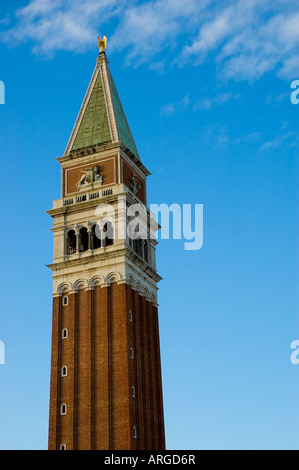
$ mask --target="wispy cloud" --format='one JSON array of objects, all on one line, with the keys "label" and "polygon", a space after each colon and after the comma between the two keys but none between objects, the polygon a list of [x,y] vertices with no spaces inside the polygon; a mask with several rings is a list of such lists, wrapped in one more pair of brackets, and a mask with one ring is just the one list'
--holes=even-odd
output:
[{"label": "wispy cloud", "polygon": [[230,79],[251,81],[259,78],[270,71],[285,79],[292,79],[299,74],[299,5],[297,0],[229,0],[222,2],[215,0],[148,0],[30,0],[26,6],[17,10],[12,25],[3,25],[0,40],[15,45],[25,41],[31,41],[34,54],[52,55],[60,50],[80,52],[93,48],[96,35],[104,33],[110,20],[114,19],[117,23],[114,34],[110,38],[110,52],[126,50],[126,63],[136,66],[147,62],[153,69],[162,70],[166,62],[180,66],[189,65],[201,65],[206,60],[213,60],[221,76]]},{"label": "wispy cloud", "polygon": [[221,106],[231,100],[240,100],[242,95],[238,94],[233,95],[232,93],[224,93],[214,96],[216,97],[209,98],[203,97],[192,106],[195,111],[200,110],[210,110],[215,106]]},{"label": "wispy cloud", "polygon": [[118,50],[127,49],[127,63],[141,64],[150,60],[166,48],[171,48],[174,53],[179,50],[177,42],[179,37],[183,32],[188,31],[192,22],[192,18],[196,17],[209,2],[208,0],[201,2],[194,0],[160,0],[140,2],[128,2],[127,7],[116,31],[111,40],[112,47]]},{"label": "wispy cloud", "polygon": [[291,89],[287,91],[276,96],[268,95],[265,100],[265,103],[269,105],[276,106],[277,106],[283,101],[288,101],[289,104],[290,100],[290,99],[292,91]]},{"label": "wispy cloud", "polygon": [[162,106],[160,113],[163,116],[168,117],[172,115],[176,112],[185,109],[189,106],[190,102],[189,96],[185,94],[184,98],[176,103],[171,103],[167,105]]},{"label": "wispy cloud", "polygon": [[267,72],[275,70],[279,76],[289,78],[296,75],[299,71],[298,55],[299,37],[298,23],[299,19],[299,4],[293,0],[278,0],[274,2],[267,0],[261,2],[257,0],[236,0],[225,3],[223,9],[217,9],[211,19],[206,19],[200,27],[197,37],[191,44],[183,49],[181,59],[183,63],[193,62],[200,64],[213,53],[217,64],[226,78],[233,78],[237,80],[253,80],[259,78]]},{"label": "wispy cloud", "polygon": [[266,141],[259,147],[259,151],[262,152],[268,152],[276,150],[279,148],[284,147],[290,148],[296,145],[296,137],[295,133],[291,131],[289,132],[283,132],[287,129],[283,126],[280,130],[281,132],[274,139]]},{"label": "wispy cloud", "polygon": [[214,150],[217,150],[225,148],[231,143],[230,131],[228,127],[217,124],[212,124],[214,125],[203,126],[202,131],[202,138],[209,147]]},{"label": "wispy cloud", "polygon": [[63,50],[68,51],[83,52],[95,45],[95,39],[101,31],[102,19],[103,23],[108,22],[111,18],[119,13],[120,7],[125,2],[112,0],[31,0],[26,7],[18,9],[15,14],[16,23],[11,28],[1,32],[0,36],[0,40],[11,45],[17,45],[25,41],[31,41],[33,45],[32,49],[35,54],[42,55],[51,56],[57,51]]},{"label": "wispy cloud", "polygon": [[241,100],[242,96],[239,94],[226,93],[222,93],[216,95],[212,98],[203,97],[192,105],[191,101],[189,95],[185,95],[183,99],[175,103],[172,103],[162,106],[160,113],[163,116],[168,117],[179,111],[185,109],[191,105],[194,111],[205,110],[210,110],[216,106],[221,106],[232,100]]}]

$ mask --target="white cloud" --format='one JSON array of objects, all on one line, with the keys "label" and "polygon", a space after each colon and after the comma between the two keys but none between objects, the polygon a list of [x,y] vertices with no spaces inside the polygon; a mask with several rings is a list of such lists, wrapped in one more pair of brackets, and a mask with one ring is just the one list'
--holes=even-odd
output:
[{"label": "white cloud", "polygon": [[260,152],[266,152],[275,150],[281,146],[283,142],[282,140],[283,139],[277,138],[271,141],[267,141],[262,144],[259,149]]},{"label": "white cloud", "polygon": [[233,12],[230,8],[225,10],[218,16],[212,21],[206,23],[201,27],[198,39],[193,42],[191,46],[186,46],[182,54],[186,57],[192,57],[196,56],[197,61],[200,62],[203,60],[208,52],[218,46],[227,36],[231,30],[231,24]]},{"label": "white cloud", "polygon": [[190,102],[189,96],[185,95],[183,99],[176,103],[171,103],[167,105],[162,106],[160,113],[163,116],[168,117],[172,115],[176,112],[185,109],[189,106]]},{"label": "white cloud", "polygon": [[187,108],[189,106],[190,102],[189,96],[187,95],[185,95],[185,96],[178,104],[180,108]]},{"label": "white cloud", "polygon": [[127,48],[127,63],[133,63],[138,65],[149,61],[163,49],[168,48],[175,49],[177,46],[177,41],[179,36],[201,9],[208,1],[204,1],[201,6],[197,0],[156,0],[144,2],[136,2],[132,4],[129,2],[118,27],[115,32],[111,40],[111,45],[113,49],[122,50]]},{"label": "white cloud", "polygon": [[[217,95],[212,98],[203,97],[198,101],[194,103],[192,107],[194,111],[203,110],[210,110],[216,106],[222,106],[229,101],[233,100],[238,101],[242,98],[240,94],[222,93]],[[183,99],[182,99],[176,103],[172,103],[162,106],[160,113],[163,116],[168,117],[172,115],[176,112],[181,111],[187,108],[191,103],[191,99],[190,101],[189,95],[185,95]]]},{"label": "white cloud", "polygon": [[160,109],[160,114],[163,116],[168,117],[174,114],[176,109],[174,104],[170,104],[162,106],[161,111]]},{"label": "white cloud", "polygon": [[277,135],[274,139],[267,141],[266,141],[259,147],[259,151],[262,152],[266,152],[273,151],[283,146],[284,147],[292,148],[297,142],[296,141],[296,134],[292,131],[286,132],[288,127],[288,123],[284,122],[281,127],[277,133]]},{"label": "white cloud", "polygon": [[186,46],[181,54],[183,63],[193,62],[200,64],[209,56],[213,54],[219,69],[223,73],[224,77],[239,80],[252,80],[260,78],[267,72],[276,70],[279,76],[290,79],[298,73],[299,68],[297,59],[299,43],[299,5],[294,0],[286,0],[282,2],[278,0],[274,3],[267,0],[262,2],[254,0],[239,0],[230,2],[230,6],[218,11],[212,19],[205,21],[199,29],[199,34],[190,46]]},{"label": "white cloud", "polygon": [[219,94],[212,98],[203,97],[198,101],[194,104],[193,108],[195,111],[200,110],[209,110],[213,108],[215,106],[221,106],[231,100],[240,100],[241,96],[241,95],[237,94],[233,95],[232,93],[221,93],[223,94]]},{"label": "white cloud", "polygon": [[16,11],[14,25],[3,25],[0,40],[15,45],[28,40],[33,43],[33,52],[37,54],[50,55],[60,50],[80,52],[96,48],[95,41],[98,34],[105,34],[109,21],[113,18],[117,23],[114,34],[109,38],[110,52],[126,50],[126,63],[136,66],[147,62],[151,68],[161,71],[167,62],[181,66],[188,65],[201,65],[207,60],[214,60],[221,77],[238,80],[255,80],[270,71],[287,80],[291,80],[299,74],[299,5],[297,0],[229,0],[222,2],[215,0],[122,0],[28,0],[28,5]]},{"label": "white cloud", "polygon": [[108,21],[112,16],[117,15],[120,6],[123,2],[115,0],[32,0],[27,6],[16,11],[16,24],[8,30],[1,33],[0,38],[3,42],[7,42],[13,45],[30,40],[33,44],[33,52],[37,54],[46,55],[51,55],[60,50],[80,52],[87,50],[92,47],[96,47],[96,39],[101,31],[101,25]]}]

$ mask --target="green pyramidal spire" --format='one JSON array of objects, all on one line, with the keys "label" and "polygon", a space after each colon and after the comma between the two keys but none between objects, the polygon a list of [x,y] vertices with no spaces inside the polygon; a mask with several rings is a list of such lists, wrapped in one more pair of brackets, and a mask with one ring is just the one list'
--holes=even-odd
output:
[{"label": "green pyramidal spire", "polygon": [[94,145],[112,141],[112,138],[109,124],[107,111],[104,92],[101,76],[99,73],[89,99],[73,144],[72,150],[76,150],[88,147]]},{"label": "green pyramidal spire", "polygon": [[66,153],[86,148],[91,146],[98,145],[110,142],[120,142],[139,159],[139,155],[115,85],[110,71],[104,47],[101,47],[96,67],[73,131],[67,148]]}]

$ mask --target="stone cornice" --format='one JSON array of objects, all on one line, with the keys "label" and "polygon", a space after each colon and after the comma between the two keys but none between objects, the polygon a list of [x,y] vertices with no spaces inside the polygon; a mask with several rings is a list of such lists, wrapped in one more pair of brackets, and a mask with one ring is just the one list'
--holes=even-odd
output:
[{"label": "stone cornice", "polygon": [[129,157],[130,160],[134,162],[137,166],[137,167],[141,169],[146,176],[152,175],[151,174],[149,171],[135,155],[122,143],[120,143],[120,147],[124,154]]},{"label": "stone cornice", "polygon": [[151,175],[150,171],[145,167],[142,163],[122,142],[107,142],[107,143],[96,145],[73,151],[69,153],[57,158],[57,160],[60,164],[64,164],[71,161],[81,159],[85,157],[95,156],[95,157],[99,156],[100,158],[102,152],[112,150],[122,151],[122,156],[127,156],[128,160],[134,162],[139,169],[147,176]]},{"label": "stone cornice", "polygon": [[108,143],[100,144],[88,147],[73,151],[55,159],[60,163],[64,163],[67,162],[71,160],[75,160],[79,159],[83,157],[95,155],[96,157],[98,153],[100,155],[103,151],[112,150],[118,150],[122,147],[120,142],[112,143],[114,142],[106,142]]},{"label": "stone cornice", "polygon": [[47,265],[48,268],[52,270],[53,273],[57,273],[62,270],[82,266],[82,262],[84,266],[85,266],[92,262],[92,263],[96,263],[98,261],[113,259],[117,256],[123,256],[125,264],[129,260],[134,265],[138,266],[140,270],[144,272],[150,279],[156,283],[160,282],[163,278],[140,257],[136,253],[132,252],[129,248],[123,248],[118,250],[113,249],[106,252],[102,252],[98,254],[93,254],[87,257],[81,258],[75,258],[66,260],[62,262],[55,263]]},{"label": "stone cornice", "polygon": [[143,272],[156,282],[160,282],[163,278],[141,258],[135,253],[132,251],[128,249],[127,252],[127,259],[131,261],[135,265],[139,266]]},{"label": "stone cornice", "polygon": [[108,251],[104,253],[103,252],[84,257],[84,258],[75,257],[79,255],[70,255],[65,261],[53,263],[46,266],[53,271],[58,271],[67,268],[79,266],[82,266],[82,262],[85,265],[91,262],[101,261],[105,259],[114,258],[117,256],[125,255],[127,250],[125,249],[118,250],[114,250]]}]

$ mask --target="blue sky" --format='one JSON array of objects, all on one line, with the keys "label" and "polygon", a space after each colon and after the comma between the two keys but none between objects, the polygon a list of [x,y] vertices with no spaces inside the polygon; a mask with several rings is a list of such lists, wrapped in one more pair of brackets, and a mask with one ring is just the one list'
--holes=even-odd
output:
[{"label": "blue sky", "polygon": [[52,259],[51,219],[45,212],[60,195],[60,169],[56,159],[63,154],[94,68],[98,51],[96,38],[100,34],[109,37],[107,53],[114,78],[143,162],[152,173],[148,183],[149,203],[204,204],[204,245],[200,251],[184,251],[184,240],[161,240],[157,253],[158,271],[163,278],[159,293],[160,326],[167,447],[171,449],[299,449],[299,426],[298,405],[299,367],[290,364],[291,342],[299,338],[298,295],[298,140],[299,106],[291,105],[291,82],[299,77],[299,7],[296,1],[232,1],[158,0],[145,1],[83,0],[11,0],[0,2],[0,79],[5,83],[6,103],[0,106],[0,153],[2,166],[1,203],[1,289],[0,340],[5,343],[6,363],[0,366],[0,449],[47,449],[47,439],[51,335],[51,272],[46,266]]}]

